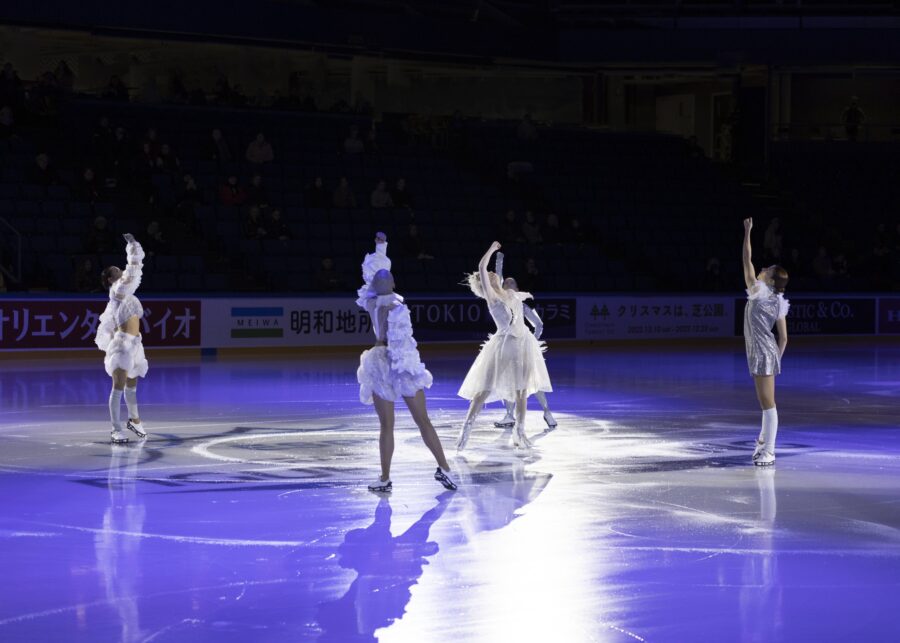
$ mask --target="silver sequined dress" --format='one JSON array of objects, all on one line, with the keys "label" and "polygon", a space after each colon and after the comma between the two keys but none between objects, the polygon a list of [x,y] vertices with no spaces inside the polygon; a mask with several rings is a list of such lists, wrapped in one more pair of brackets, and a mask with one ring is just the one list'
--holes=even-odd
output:
[{"label": "silver sequined dress", "polygon": [[777,320],[787,316],[790,304],[781,294],[776,294],[765,282],[757,281],[752,288],[747,290],[748,299],[744,313],[744,336],[748,365],[751,375],[760,376],[780,375],[780,356],[778,346],[772,330]]}]

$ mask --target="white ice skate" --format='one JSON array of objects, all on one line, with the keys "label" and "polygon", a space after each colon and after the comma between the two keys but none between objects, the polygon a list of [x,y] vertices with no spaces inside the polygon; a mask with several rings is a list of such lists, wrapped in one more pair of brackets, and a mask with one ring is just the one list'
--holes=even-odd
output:
[{"label": "white ice skate", "polygon": [[762,467],[773,466],[775,463],[775,456],[774,452],[767,449],[765,442],[757,441],[757,445],[752,457],[752,461],[755,466]]},{"label": "white ice skate", "polygon": [[458,451],[462,451],[466,446],[470,436],[473,424],[473,421],[468,421],[464,423],[464,424],[458,436],[456,445]]},{"label": "white ice skate", "polygon": [[550,430],[554,429],[558,426],[557,422],[549,409],[544,411],[543,416],[544,420],[548,426]]},{"label": "white ice skate", "polygon": [[440,466],[435,470],[434,478],[444,486],[447,490],[456,490],[458,487],[458,483],[454,480],[450,471],[443,470]]},{"label": "white ice skate", "polygon": [[752,457],[753,465],[763,467],[775,465],[775,446],[778,428],[778,420],[777,411],[774,407],[763,411],[763,417],[762,428],[756,443],[756,447]]},{"label": "white ice skate", "polygon": [[525,433],[525,429],[523,424],[517,424],[512,434],[513,443],[516,448],[530,449],[532,446]]},{"label": "white ice skate", "polygon": [[373,492],[380,493],[388,493],[392,491],[392,483],[390,479],[383,481],[380,478],[374,482],[368,485],[368,489]]},{"label": "white ice skate", "polygon": [[112,444],[125,444],[129,442],[129,437],[121,428],[115,427],[111,433],[110,439]]},{"label": "white ice skate", "polygon": [[143,423],[139,422],[136,423],[129,419],[126,424],[126,428],[130,431],[134,433],[138,438],[143,439],[147,437],[147,433],[144,429]]},{"label": "white ice skate", "polygon": [[513,415],[508,412],[503,419],[494,422],[494,426],[497,428],[512,428],[515,424],[515,419]]}]

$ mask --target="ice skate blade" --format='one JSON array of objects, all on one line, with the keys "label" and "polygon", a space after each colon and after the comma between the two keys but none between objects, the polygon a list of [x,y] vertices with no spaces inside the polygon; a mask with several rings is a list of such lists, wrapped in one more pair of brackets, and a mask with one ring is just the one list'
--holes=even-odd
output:
[{"label": "ice skate blade", "polygon": [[388,482],[382,485],[369,485],[368,490],[373,493],[379,494],[392,492],[392,482],[388,480]]},{"label": "ice skate blade", "polygon": [[753,462],[754,466],[759,467],[771,467],[775,465],[775,460],[771,460],[773,461],[765,461],[763,462],[759,461],[755,461]]},{"label": "ice skate blade", "polygon": [[514,427],[515,425],[515,421],[498,421],[493,423],[496,428],[507,428]]},{"label": "ice skate blade", "polygon": [[113,445],[123,445],[129,443],[130,439],[127,437],[123,437],[125,438],[111,438],[109,442]]}]

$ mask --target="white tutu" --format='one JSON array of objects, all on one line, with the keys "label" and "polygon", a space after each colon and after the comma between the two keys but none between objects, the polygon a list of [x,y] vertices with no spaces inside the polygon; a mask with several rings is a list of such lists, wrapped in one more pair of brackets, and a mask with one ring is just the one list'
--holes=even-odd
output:
[{"label": "white tutu", "polygon": [[518,391],[523,391],[529,396],[539,391],[552,393],[552,387],[543,355],[545,344],[539,341],[529,332],[516,336],[507,332],[494,334],[483,344],[480,352],[459,389],[458,396],[470,400],[480,393],[488,392],[486,403],[498,400],[515,400]]},{"label": "white tutu", "polygon": [[420,390],[431,387],[433,380],[432,375],[421,361],[413,335],[409,310],[398,295],[390,295],[391,299],[399,304],[389,312],[387,317],[388,325],[386,335],[387,346],[376,346],[363,352],[361,356],[357,376],[360,387],[360,401],[365,404],[373,404],[373,394],[387,401],[396,401],[398,397],[412,397]]},{"label": "white tutu", "polygon": [[145,377],[148,371],[149,365],[145,355],[142,339],[140,335],[135,336],[121,331],[116,331],[111,342],[106,346],[105,370],[111,378],[115,370],[120,369],[126,371],[128,378]]}]

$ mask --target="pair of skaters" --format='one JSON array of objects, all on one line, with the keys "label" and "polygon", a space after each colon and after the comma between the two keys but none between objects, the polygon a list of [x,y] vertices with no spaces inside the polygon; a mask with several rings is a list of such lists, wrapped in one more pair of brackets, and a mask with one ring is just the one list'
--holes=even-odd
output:
[{"label": "pair of skaters", "polygon": [[[380,444],[382,475],[370,488],[379,491],[391,490],[390,465],[393,452],[394,401],[403,397],[438,465],[433,477],[449,489],[457,489],[441,445],[427,414],[423,390],[432,384],[432,377],[419,358],[408,309],[394,289],[385,234],[376,235],[376,252],[367,255],[363,263],[364,286],[359,290],[357,303],[371,314],[377,344],[362,354],[358,371],[361,402],[375,404],[381,425]],[[529,394],[538,394],[549,427],[556,426],[542,393],[552,391],[538,340],[541,326],[532,319],[536,333],[523,332],[527,293],[519,293],[513,281],[502,279],[502,256],[496,273],[487,272],[490,257],[501,248],[495,241],[479,263],[478,274],[469,276],[469,284],[475,294],[485,298],[498,329],[483,347],[460,389],[460,395],[472,401],[457,443],[460,449],[465,447],[475,418],[485,402],[503,398],[507,406],[507,418],[497,424],[515,423],[514,440],[518,446],[529,446],[524,433],[525,403]],[[113,383],[109,401],[113,444],[129,441],[123,428],[142,438],[147,437],[138,412],[136,392],[137,378],[146,376],[148,365],[139,333],[143,309],[135,293],[141,281],[144,251],[131,235],[125,235],[127,263],[125,271],[111,265],[101,275],[102,284],[109,289],[109,302],[98,323],[96,345],[106,352],[105,368]],[[747,360],[762,411],[762,425],[751,461],[757,466],[774,465],[778,420],[774,391],[787,341],[786,319],[790,305],[783,295],[788,279],[787,271],[779,265],[768,266],[756,274],[752,262],[751,219],[745,219],[742,263],[748,299],[745,309],[744,332]],[[123,395],[129,411],[124,427],[120,414]],[[771,328],[778,327],[777,343]]]},{"label": "pair of skaters", "polygon": [[[357,304],[370,314],[376,345],[362,353],[357,373],[361,402],[374,405],[380,422],[379,443],[382,475],[368,489],[378,492],[391,492],[390,468],[394,447],[394,405],[398,398],[403,398],[427,446],[438,464],[433,477],[449,490],[458,488],[441,444],[427,413],[424,389],[431,386],[433,377],[421,361],[413,335],[409,310],[402,297],[395,292],[390,260],[387,256],[387,238],[382,232],[375,239],[376,251],[366,255],[362,264],[363,286],[359,289]],[[523,301],[531,296],[518,292],[512,280],[506,289],[497,273],[488,273],[487,268],[490,259],[500,246],[496,241],[479,263],[479,271],[469,277],[469,285],[476,294],[486,299],[498,330],[485,344],[463,383],[459,395],[472,401],[457,444],[460,449],[465,447],[474,420],[484,403],[494,400],[514,401],[512,405],[516,415],[514,440],[517,446],[529,447],[524,431],[525,403],[529,394],[552,390],[539,342],[524,326]],[[545,420],[555,426],[552,414],[545,407]],[[535,313],[530,318],[540,320]]]}]

